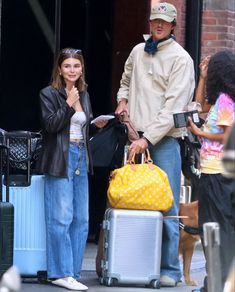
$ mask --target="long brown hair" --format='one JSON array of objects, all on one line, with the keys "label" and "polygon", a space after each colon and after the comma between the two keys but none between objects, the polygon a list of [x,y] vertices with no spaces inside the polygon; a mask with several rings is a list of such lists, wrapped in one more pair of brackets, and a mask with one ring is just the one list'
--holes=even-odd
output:
[{"label": "long brown hair", "polygon": [[59,70],[63,61],[69,58],[72,58],[77,59],[81,62],[82,68],[82,74],[75,84],[79,91],[80,92],[84,91],[86,88],[85,76],[84,59],[81,50],[76,49],[72,48],[63,48],[59,53],[55,61],[52,72],[51,80],[51,84],[54,88],[58,89],[62,87],[63,85],[65,88],[65,82],[63,76],[59,74]]}]

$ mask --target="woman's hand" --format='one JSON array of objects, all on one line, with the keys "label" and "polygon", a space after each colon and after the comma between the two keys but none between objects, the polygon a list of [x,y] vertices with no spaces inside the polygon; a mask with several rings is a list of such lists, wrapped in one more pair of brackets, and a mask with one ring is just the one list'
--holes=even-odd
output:
[{"label": "woman's hand", "polygon": [[74,107],[74,105],[75,105],[77,101],[79,101],[80,98],[78,89],[74,86],[73,86],[71,90],[68,92],[68,96],[66,102],[68,103],[70,107]]},{"label": "woman's hand", "polygon": [[200,128],[196,126],[196,124],[192,121],[191,117],[188,117],[188,119],[190,126],[188,126],[188,129],[195,135],[201,137],[203,132]]},{"label": "woman's hand", "polygon": [[200,77],[206,79],[207,77],[208,64],[210,59],[210,56],[208,56],[204,58],[201,62],[199,66],[200,72]]},{"label": "woman's hand", "polygon": [[102,128],[106,126],[108,122],[107,120],[100,120],[96,122],[95,121],[95,126],[99,128]]}]

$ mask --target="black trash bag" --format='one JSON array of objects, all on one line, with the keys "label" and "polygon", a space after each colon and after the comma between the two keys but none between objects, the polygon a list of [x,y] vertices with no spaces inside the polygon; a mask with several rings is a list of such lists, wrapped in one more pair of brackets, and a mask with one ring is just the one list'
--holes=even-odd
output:
[{"label": "black trash bag", "polygon": [[109,121],[107,125],[103,128],[99,129],[97,133],[96,133],[90,138],[89,143],[91,151],[93,164],[94,167],[107,167],[111,169],[118,168],[122,166],[123,159],[124,155],[124,148],[128,140],[128,131],[127,126],[123,123],[116,117]]}]

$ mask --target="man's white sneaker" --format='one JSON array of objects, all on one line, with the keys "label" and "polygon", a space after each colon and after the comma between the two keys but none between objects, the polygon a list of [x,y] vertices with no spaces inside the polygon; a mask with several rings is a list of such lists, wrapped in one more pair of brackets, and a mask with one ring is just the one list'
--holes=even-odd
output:
[{"label": "man's white sneaker", "polygon": [[60,278],[52,281],[51,283],[55,285],[69,289],[69,290],[82,291],[88,290],[88,287],[79,282],[75,279],[72,277],[66,277],[64,278]]}]

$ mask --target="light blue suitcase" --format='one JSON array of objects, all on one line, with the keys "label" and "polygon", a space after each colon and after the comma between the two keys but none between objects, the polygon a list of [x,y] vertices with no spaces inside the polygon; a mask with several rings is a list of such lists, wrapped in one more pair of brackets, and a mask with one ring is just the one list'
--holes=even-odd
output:
[{"label": "light blue suitcase", "polygon": [[46,271],[47,268],[46,263],[46,241],[45,226],[44,203],[44,175],[33,175],[31,178],[31,185],[27,187],[10,187],[10,202],[13,203],[15,212],[14,231],[15,229],[14,238],[14,252],[13,263],[18,269],[22,276],[31,277],[38,276],[38,271]]}]

